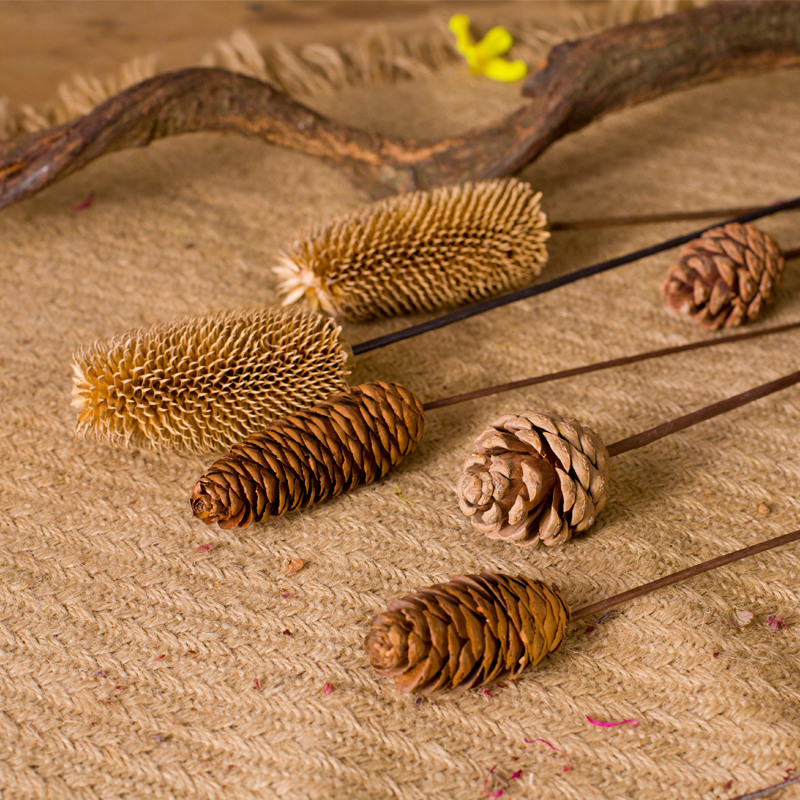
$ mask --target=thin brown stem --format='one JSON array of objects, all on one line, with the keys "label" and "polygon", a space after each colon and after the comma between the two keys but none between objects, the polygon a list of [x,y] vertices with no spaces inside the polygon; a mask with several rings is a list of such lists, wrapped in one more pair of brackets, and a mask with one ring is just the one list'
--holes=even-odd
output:
[{"label": "thin brown stem", "polygon": [[616,442],[608,446],[608,453],[612,457],[641,447],[702,422],[794,385],[800,382],[800,370],[778,379],[771,381],[739,394],[697,410]]},{"label": "thin brown stem", "polygon": [[552,232],[623,226],[664,223],[732,217],[750,213],[757,210],[758,206],[747,206],[718,209],[625,216],[592,218],[550,222],[549,228]]},{"label": "thin brown stem", "polygon": [[636,363],[661,357],[683,353],[790,331],[800,328],[800,321],[779,326],[725,336],[710,340],[704,340],[684,345],[648,351],[638,354],[531,377],[474,391],[451,396],[428,402],[423,405],[424,410],[428,411],[517,389]]},{"label": "thin brown stem", "polygon": [[608,598],[580,608],[571,615],[571,620],[574,621],[603,612],[611,608],[647,594],[658,589],[666,587],[695,576],[774,548],[800,540],[800,529],[765,541],[709,560]]}]

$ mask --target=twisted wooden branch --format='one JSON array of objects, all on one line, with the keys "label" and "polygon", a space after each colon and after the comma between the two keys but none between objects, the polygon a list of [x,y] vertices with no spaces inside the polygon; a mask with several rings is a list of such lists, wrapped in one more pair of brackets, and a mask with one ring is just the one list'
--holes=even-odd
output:
[{"label": "twisted wooden branch", "polygon": [[260,138],[269,143],[315,155],[342,168],[355,183],[377,196],[461,181],[511,175],[538,157],[550,144],[607,113],[681,89],[733,75],[758,72],[800,63],[800,0],[760,0],[756,2],[726,2],[649,21],[615,28],[552,49],[545,68],[528,79],[522,91],[532,102],[497,123],[457,136],[425,141],[370,134],[326,118],[258,80],[222,70],[197,68],[165,73],[128,88],[80,118],[40,133],[22,135],[0,146],[0,208],[23,199],[107,153],[148,143],[163,137],[195,131],[227,131]]}]

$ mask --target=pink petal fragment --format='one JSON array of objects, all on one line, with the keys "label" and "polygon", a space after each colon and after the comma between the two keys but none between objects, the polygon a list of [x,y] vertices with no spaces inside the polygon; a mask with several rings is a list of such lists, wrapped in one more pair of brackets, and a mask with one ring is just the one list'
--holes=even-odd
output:
[{"label": "pink petal fragment", "polygon": [[593,719],[587,715],[586,718],[591,724],[602,727],[614,727],[626,724],[630,724],[633,728],[639,725],[638,721],[634,719],[629,719],[616,722],[610,721],[598,721]]},{"label": "pink petal fragment", "polygon": [[524,738],[525,743],[531,744],[537,742],[543,743],[556,752],[565,756],[569,761],[569,766],[564,766],[563,771],[568,772],[572,767],[574,770],[574,763],[567,752],[556,747],[550,742],[544,739],[538,738],[539,739],[530,740],[525,737]]},{"label": "pink petal fragment", "polygon": [[489,796],[495,798],[501,797],[503,793],[502,789],[498,789],[497,793],[492,793],[489,788],[488,783],[489,780],[492,775],[497,767],[495,764],[489,771],[484,780],[483,788],[485,793]]},{"label": "pink petal fragment", "polygon": [[84,201],[74,206],[73,209],[75,212],[81,211],[91,206],[93,202],[95,195],[94,190],[91,190]]},{"label": "pink petal fragment", "polygon": [[786,627],[787,624],[784,617],[776,615],[769,615],[767,619],[767,624],[771,631],[775,632],[781,629]]},{"label": "pink petal fragment", "polygon": [[291,593],[288,591],[283,591],[279,594],[283,599],[287,599],[291,597]]},{"label": "pink petal fragment", "polygon": [[255,678],[253,681],[255,688],[260,690],[261,686],[260,687],[260,682],[258,678]]},{"label": "pink petal fragment", "polygon": [[203,552],[207,552],[213,549],[215,545],[213,544],[205,544],[197,547],[196,550],[201,553]]},{"label": "pink petal fragment", "polygon": [[488,697],[493,697],[492,693],[488,690],[484,688],[482,688],[481,691]]},{"label": "pink petal fragment", "polygon": [[324,696],[330,695],[334,689],[334,687],[332,683],[328,682],[326,682],[323,687],[322,691]]},{"label": "pink petal fragment", "polygon": [[522,774],[522,770],[519,770],[515,772],[510,776],[509,780],[512,780],[520,778]]}]

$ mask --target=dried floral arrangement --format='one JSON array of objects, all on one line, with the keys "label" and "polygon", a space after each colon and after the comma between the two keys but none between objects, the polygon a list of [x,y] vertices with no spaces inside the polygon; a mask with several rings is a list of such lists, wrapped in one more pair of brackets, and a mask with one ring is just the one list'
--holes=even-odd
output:
[{"label": "dried floral arrangement", "polygon": [[[425,408],[411,391],[397,384],[373,383],[359,386],[301,413],[284,418],[239,444],[209,468],[193,488],[191,498],[193,514],[208,524],[219,523],[221,528],[246,527],[269,516],[278,516],[378,479],[416,449],[422,436]],[[571,418],[534,412],[503,416],[477,438],[476,451],[467,458],[456,489],[461,510],[486,536],[524,546],[563,544],[592,525],[608,499],[609,457],[625,453],[799,383],[799,370],[606,446],[595,432]]]},{"label": "dried floral arrangement", "polygon": [[[73,356],[73,404],[78,410],[77,434],[116,446],[203,453],[226,449],[284,414],[302,410],[345,388],[350,354],[359,354],[432,330],[526,297],[541,293],[688,241],[689,245],[671,271],[666,286],[677,287],[676,275],[696,268],[708,234],[723,252],[708,256],[717,275],[732,275],[734,286],[725,291],[726,305],[716,310],[718,320],[726,316],[728,327],[754,317],[773,296],[786,260],[800,256],[800,250],[782,253],[773,241],[752,226],[733,222],[723,227],[671,239],[656,246],[570,273],[547,283],[526,287],[350,347],[342,337],[340,327],[317,313],[292,306],[285,309],[269,307],[193,317],[126,333],[82,347]],[[366,277],[356,272],[353,278],[362,307],[380,306],[379,297],[399,296],[402,284],[408,297],[416,295],[420,304],[437,295],[436,280],[417,272],[409,278],[399,271],[378,290],[368,270]],[[511,186],[517,196],[537,197],[511,181],[485,183],[491,203]],[[438,193],[458,205],[475,199],[471,186]],[[800,205],[800,199],[750,212],[746,217],[763,216]],[[486,290],[488,282],[473,274],[460,285],[475,294]],[[387,215],[392,225],[403,219],[403,211]],[[749,301],[747,314],[730,311]],[[377,220],[382,214],[372,209],[366,217]],[[438,253],[435,236],[427,247]],[[353,247],[354,256],[372,250]],[[502,202],[489,217],[502,214]],[[453,402],[444,398],[431,408]],[[752,274],[761,275],[757,290]],[[489,272],[500,267],[484,262]],[[352,232],[348,221],[343,228]]]}]

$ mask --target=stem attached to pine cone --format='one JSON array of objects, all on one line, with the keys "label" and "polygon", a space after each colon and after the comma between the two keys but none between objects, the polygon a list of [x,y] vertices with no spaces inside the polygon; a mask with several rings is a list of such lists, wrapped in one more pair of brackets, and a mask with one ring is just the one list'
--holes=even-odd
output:
[{"label": "stem attached to pine cone", "polygon": [[743,224],[784,211],[800,208],[800,196],[782,203],[767,206],[711,226],[672,238],[655,245],[585,267],[550,280],[510,292],[397,331],[356,344],[351,347],[355,356],[432,331],[480,314],[521,300],[540,295],[572,283],[683,245],[699,237],[712,228],[735,223]]},{"label": "stem attached to pine cone", "polygon": [[776,392],[800,383],[800,370],[778,379],[765,383],[734,396],[702,408],[611,444],[606,448],[611,457],[639,448],[672,434],[686,429],[694,425],[735,409]]},{"label": "stem attached to pine cone", "polygon": [[773,327],[731,335],[709,340],[703,340],[684,345],[648,351],[642,353],[545,374],[439,399],[423,404],[423,410],[428,411],[452,405],[530,386],[641,362],[653,359],[761,337],[786,332],[800,328],[800,321]]},{"label": "stem attached to pine cone", "polygon": [[647,594],[658,589],[666,587],[700,574],[777,547],[800,540],[800,529],[759,543],[709,560],[613,596],[582,607],[571,613],[570,620],[574,621],[603,612],[611,608]]}]

